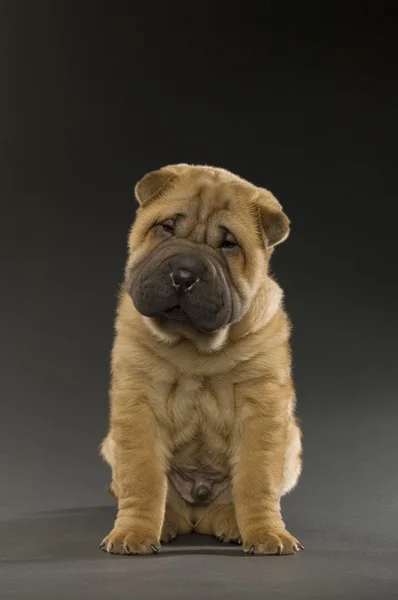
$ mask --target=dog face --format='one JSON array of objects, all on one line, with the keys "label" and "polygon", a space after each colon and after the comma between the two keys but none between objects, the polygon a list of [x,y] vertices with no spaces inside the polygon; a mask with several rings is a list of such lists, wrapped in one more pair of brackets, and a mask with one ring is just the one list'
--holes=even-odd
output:
[{"label": "dog face", "polygon": [[165,331],[182,331],[186,328],[209,334],[219,331],[241,320],[247,312],[267,274],[269,258],[275,246],[285,240],[289,233],[289,221],[280,204],[269,191],[259,188],[223,169],[182,164],[169,166],[148,174],[136,184],[135,194],[140,206],[129,237],[129,255],[125,275],[125,286],[138,312],[154,321]]}]

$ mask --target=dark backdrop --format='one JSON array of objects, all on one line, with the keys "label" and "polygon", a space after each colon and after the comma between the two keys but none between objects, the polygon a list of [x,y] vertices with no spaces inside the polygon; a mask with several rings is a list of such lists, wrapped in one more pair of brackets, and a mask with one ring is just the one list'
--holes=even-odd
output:
[{"label": "dark backdrop", "polygon": [[[4,597],[70,598],[91,597],[184,598],[293,597],[302,598],[393,598],[396,589],[397,533],[397,328],[396,159],[398,83],[397,72],[396,11],[385,2],[264,2],[261,10],[215,2],[54,2],[0,1],[1,90],[0,94],[1,289],[1,447],[2,481],[0,495]],[[293,320],[294,371],[304,435],[304,472],[298,489],[283,502],[287,524],[306,546],[306,552],[292,558],[244,558],[238,549],[216,547],[211,540],[190,538],[153,559],[105,557],[95,547],[111,527],[114,511],[105,490],[110,475],[97,456],[97,447],[106,432],[108,372],[117,286],[122,281],[127,233],[134,214],[133,185],[148,171],[173,162],[209,163],[229,169],[276,193],[292,221],[292,237],[275,252],[273,264]]]}]

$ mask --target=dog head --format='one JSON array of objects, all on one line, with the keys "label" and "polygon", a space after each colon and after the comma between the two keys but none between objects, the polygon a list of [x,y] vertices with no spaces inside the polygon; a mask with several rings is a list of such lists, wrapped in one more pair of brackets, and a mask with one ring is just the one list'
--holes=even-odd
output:
[{"label": "dog head", "polygon": [[278,201],[272,194],[225,170],[211,167],[180,164],[168,166],[147,174],[135,186],[135,195],[140,205],[129,238],[129,254],[125,275],[125,287],[139,313],[156,323],[157,327],[167,332],[188,330],[210,334],[217,332],[241,320],[248,311],[267,274],[269,259],[276,245],[284,241],[289,233],[289,220]]}]

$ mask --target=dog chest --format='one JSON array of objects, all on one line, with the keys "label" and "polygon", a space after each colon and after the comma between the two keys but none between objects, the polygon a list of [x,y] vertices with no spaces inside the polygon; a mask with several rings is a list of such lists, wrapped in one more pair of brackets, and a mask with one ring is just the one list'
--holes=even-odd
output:
[{"label": "dog chest", "polygon": [[188,424],[196,424],[209,422],[213,425],[219,424],[223,430],[232,425],[235,413],[234,392],[234,385],[226,378],[213,378],[209,379],[184,377],[180,376],[171,382],[157,382],[154,386],[153,404],[163,421],[168,421],[173,428],[184,427]]},{"label": "dog chest", "polygon": [[196,466],[199,460],[205,464],[217,466],[217,470],[227,464],[234,435],[234,385],[226,379],[199,379],[187,377],[180,377],[167,385],[158,383],[157,398],[155,405],[157,417],[162,424],[163,436],[172,456],[177,458],[182,469],[187,465]]}]

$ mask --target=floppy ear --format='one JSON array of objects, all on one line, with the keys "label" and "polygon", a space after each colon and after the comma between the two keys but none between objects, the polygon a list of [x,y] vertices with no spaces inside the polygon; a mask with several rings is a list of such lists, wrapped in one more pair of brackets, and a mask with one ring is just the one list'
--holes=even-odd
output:
[{"label": "floppy ear", "polygon": [[283,211],[281,205],[271,192],[262,188],[260,193],[255,200],[260,212],[260,221],[269,247],[273,247],[281,243],[286,240],[290,232],[290,220]]},{"label": "floppy ear", "polygon": [[290,221],[286,214],[281,210],[277,212],[274,212],[267,209],[262,211],[261,218],[262,226],[264,230],[269,246],[273,247],[281,243],[286,240],[290,232]]},{"label": "floppy ear", "polygon": [[135,186],[135,196],[140,205],[143,205],[158,198],[169,190],[177,176],[172,170],[167,167],[147,173]]}]

